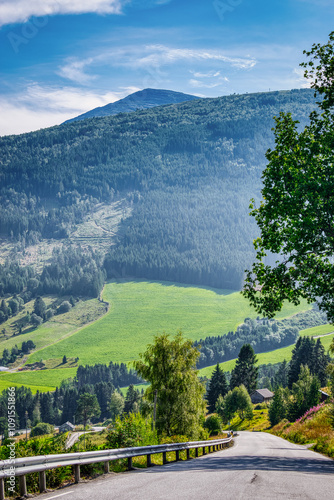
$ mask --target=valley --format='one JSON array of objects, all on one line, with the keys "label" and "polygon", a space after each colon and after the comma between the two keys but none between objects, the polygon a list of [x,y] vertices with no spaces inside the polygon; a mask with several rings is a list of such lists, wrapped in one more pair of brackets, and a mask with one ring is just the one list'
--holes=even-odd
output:
[{"label": "valley", "polygon": [[[57,365],[65,354],[69,358],[79,358],[78,363],[83,365],[100,363],[107,364],[111,361],[121,363],[129,363],[137,359],[140,352],[144,351],[147,345],[153,341],[155,335],[165,332],[173,336],[180,329],[188,339],[197,340],[210,336],[224,335],[229,331],[235,331],[237,326],[247,317],[256,318],[257,315],[240,293],[236,291],[197,287],[177,283],[119,279],[106,284],[103,293],[103,303],[95,299],[79,302],[68,313],[57,315],[37,328],[26,333],[5,339],[0,337],[0,351],[28,339],[34,341],[36,348],[27,358],[25,363],[35,363],[41,360]],[[61,381],[76,374],[76,369],[67,364],[60,368],[0,374],[0,389],[13,385],[27,385],[34,391],[54,390]],[[260,363],[275,363],[290,358],[293,345],[265,353],[257,354]],[[287,304],[277,318],[281,319],[312,308],[305,301],[298,307]],[[326,333],[330,330],[331,324],[310,329],[306,334]],[[210,376],[214,366],[200,369],[200,375]],[[231,371],[235,359],[222,364],[225,371]],[[327,336],[320,339],[327,349],[332,337]],[[106,302],[110,305],[106,313]]]}]

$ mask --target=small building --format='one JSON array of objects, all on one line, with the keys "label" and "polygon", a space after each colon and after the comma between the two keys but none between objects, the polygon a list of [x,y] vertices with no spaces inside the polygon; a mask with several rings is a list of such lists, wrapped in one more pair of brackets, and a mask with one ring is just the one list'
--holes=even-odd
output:
[{"label": "small building", "polygon": [[329,394],[324,391],[320,389],[319,391],[320,393],[320,398],[321,402],[324,402],[325,401],[330,397]]},{"label": "small building", "polygon": [[70,431],[74,431],[75,430],[75,426],[71,423],[68,421],[63,424],[59,426],[59,433],[62,433]]},{"label": "small building", "polygon": [[269,403],[275,394],[266,388],[263,389],[258,389],[252,392],[252,394],[250,395],[252,403],[254,404],[263,403]]}]

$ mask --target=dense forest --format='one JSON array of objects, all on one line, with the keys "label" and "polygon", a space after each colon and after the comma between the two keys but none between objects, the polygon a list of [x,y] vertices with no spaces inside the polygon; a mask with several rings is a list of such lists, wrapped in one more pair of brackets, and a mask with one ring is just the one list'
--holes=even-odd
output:
[{"label": "dense forest", "polygon": [[[241,288],[244,270],[253,260],[252,242],[257,233],[255,223],[247,217],[250,197],[259,198],[262,170],[265,164],[264,152],[274,143],[272,134],[273,116],[282,111],[291,111],[303,126],[315,104],[313,93],[310,89],[228,96],[213,99],[203,99],[108,117],[88,119],[17,136],[0,137],[0,204],[1,208],[0,237],[20,244],[20,249],[50,238],[66,241],[70,233],[98,203],[109,203],[124,196],[133,207],[132,216],[122,222],[122,235],[106,256],[104,264],[97,261],[92,251],[88,257],[92,264],[84,263],[84,274],[94,276],[95,285],[91,287],[85,279],[79,284],[81,295],[95,295],[106,271],[108,278],[119,276],[131,276],[153,279],[160,279],[234,289]],[[47,293],[74,292],[75,285],[67,283],[66,272],[61,273],[57,267],[59,256],[55,255],[51,268],[42,272],[40,289]],[[3,292],[20,292],[24,281],[31,271],[17,270],[21,282],[20,289],[10,290],[4,286]],[[2,266],[1,273],[7,274]]]},{"label": "dense forest", "polygon": [[[55,392],[37,393],[33,395],[30,388],[22,387],[16,388],[16,416],[17,428],[25,428],[27,418],[32,426],[39,421],[46,422],[52,424],[60,424],[68,420],[73,422],[77,406],[77,402],[81,394],[88,392],[96,395],[102,412],[101,417],[102,420],[110,417],[110,412],[108,406],[111,395],[120,387],[142,382],[142,380],[133,370],[129,370],[125,364],[121,364],[110,362],[109,365],[79,366],[75,378],[64,381],[61,386],[56,388]],[[6,419],[3,415],[7,414],[7,389],[0,394],[0,434],[3,433],[6,427]]]}]

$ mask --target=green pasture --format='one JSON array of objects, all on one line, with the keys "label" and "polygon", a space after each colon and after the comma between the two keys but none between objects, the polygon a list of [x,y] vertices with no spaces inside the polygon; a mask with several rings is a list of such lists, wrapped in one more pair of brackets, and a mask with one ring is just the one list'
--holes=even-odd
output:
[{"label": "green pasture", "polygon": [[[264,364],[273,364],[281,362],[285,360],[290,361],[294,344],[286,347],[262,353],[255,354],[257,355],[259,365]],[[320,338],[321,342],[327,352],[330,345],[334,338],[333,326],[334,325],[323,325],[299,331],[301,336],[307,336],[327,335]],[[210,378],[216,365],[212,365],[199,370],[199,375],[201,376]],[[233,359],[220,364],[224,371],[231,371],[235,365],[236,359]],[[325,334],[333,332],[330,336]]]},{"label": "green pasture", "polygon": [[[256,318],[256,314],[239,292],[192,287],[160,282],[124,281],[108,283],[104,290],[104,300],[110,303],[109,312],[89,326],[83,328],[72,335],[32,354],[28,359],[29,363],[42,359],[59,358],[65,354],[69,357],[79,357],[79,364],[89,364],[115,362],[128,362],[138,359],[139,353],[144,351],[147,344],[152,342],[155,335],[164,332],[174,335],[178,330],[182,330],[185,336],[193,340],[199,340],[204,337],[221,335],[235,329],[248,315]],[[298,311],[292,306],[287,306],[279,317],[286,317]],[[297,309],[304,310],[310,307],[305,303]]]},{"label": "green pasture", "polygon": [[73,377],[76,375],[77,368],[68,368],[66,369],[40,370],[36,371],[28,371],[12,373],[4,373],[0,375],[0,392],[9,387],[26,385],[24,386],[30,387],[33,393],[38,391],[42,392],[53,391],[61,384],[62,380]]},{"label": "green pasture", "polygon": [[[154,336],[163,332],[173,335],[181,329],[187,339],[198,340],[207,336],[223,335],[235,329],[247,317],[256,317],[257,314],[239,292],[197,287],[167,282],[121,281],[108,283],[104,288],[103,299],[111,304],[107,313],[89,325],[79,329],[75,317],[72,321],[64,314],[64,323],[54,324],[62,318],[57,316],[26,336],[15,337],[17,343],[22,340],[32,338],[38,347],[50,343],[47,347],[37,349],[28,358],[27,363],[58,359],[64,357],[79,357],[79,364],[109,363],[109,361],[127,363],[137,359],[149,343],[153,342]],[[56,387],[61,380],[69,377],[69,368],[64,369],[0,374],[0,388],[15,376],[15,382],[20,385]],[[298,307],[287,304],[277,318],[283,318],[312,307],[305,302]],[[64,330],[65,324],[73,326],[73,330]],[[43,373],[45,383],[40,382],[40,373]],[[88,301],[80,306],[88,310]],[[74,314],[76,307],[69,314]]]},{"label": "green pasture", "polygon": [[[20,348],[23,341],[32,340],[36,346],[36,353],[41,349],[65,338],[72,334],[82,327],[83,325],[96,320],[100,316],[105,313],[106,305],[100,302],[96,299],[90,299],[78,302],[69,312],[53,316],[50,320],[36,328],[28,327],[20,334],[13,335],[15,328],[15,323],[23,316],[25,316],[27,311],[32,312],[34,301],[27,303],[24,310],[1,325],[1,329],[5,328],[10,337],[6,339],[3,335],[0,341],[0,348],[1,354],[4,349],[10,350],[16,343]],[[43,297],[44,301],[47,305],[53,301],[48,297]],[[41,357],[39,357],[34,361],[40,361]]]}]

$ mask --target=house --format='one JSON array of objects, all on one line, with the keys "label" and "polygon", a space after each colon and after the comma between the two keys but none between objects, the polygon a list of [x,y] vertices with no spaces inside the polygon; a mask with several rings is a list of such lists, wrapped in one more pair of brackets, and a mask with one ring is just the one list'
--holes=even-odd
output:
[{"label": "house", "polygon": [[322,390],[319,390],[320,394],[320,398],[321,402],[324,402],[325,401],[330,397],[329,394]]},{"label": "house", "polygon": [[75,426],[71,423],[68,421],[63,424],[59,426],[59,433],[62,433],[70,431],[74,431],[75,430]]},{"label": "house", "polygon": [[274,395],[271,391],[265,388],[266,389],[258,389],[252,392],[252,394],[250,395],[252,403],[254,404],[261,403],[266,403],[270,402]]}]

